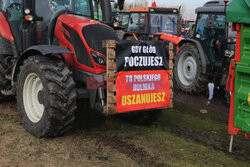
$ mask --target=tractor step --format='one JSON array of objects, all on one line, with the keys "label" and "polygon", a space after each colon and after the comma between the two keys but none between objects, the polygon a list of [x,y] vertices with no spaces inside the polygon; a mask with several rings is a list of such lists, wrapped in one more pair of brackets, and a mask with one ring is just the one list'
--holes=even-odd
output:
[{"label": "tractor step", "polygon": [[16,92],[14,88],[13,87],[10,89],[1,90],[1,93],[6,96],[14,96]]},{"label": "tractor step", "polygon": [[89,92],[85,89],[81,88],[77,88],[76,90],[78,98],[81,99],[88,99],[89,97]]},{"label": "tractor step", "polygon": [[6,76],[5,74],[5,78],[9,80],[13,79],[12,78],[12,75],[11,74],[7,74]]}]

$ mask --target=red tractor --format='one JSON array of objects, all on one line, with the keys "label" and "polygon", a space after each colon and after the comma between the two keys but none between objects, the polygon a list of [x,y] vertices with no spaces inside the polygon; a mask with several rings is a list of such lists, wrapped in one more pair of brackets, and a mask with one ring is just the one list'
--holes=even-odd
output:
[{"label": "red tractor", "polygon": [[[116,40],[117,38],[115,31],[109,25],[113,24],[110,1],[104,0],[15,0],[11,1],[7,0],[1,0],[0,9],[0,78],[1,99],[9,95],[16,95],[18,105],[18,109],[23,125],[28,132],[37,137],[53,136],[57,136],[68,130],[75,118],[74,113],[76,109],[76,102],[77,98],[89,98],[91,108],[101,111],[103,109],[104,91],[101,86],[95,89],[87,90],[87,82],[88,78],[94,78],[98,84],[103,82],[103,76],[106,71],[106,60],[105,51],[102,46],[102,41],[107,39]],[[122,7],[124,1],[119,1]]]},{"label": "red tractor", "polygon": [[[135,89],[135,92],[124,89],[125,96],[116,89],[113,81],[106,80],[112,74],[113,78],[117,77],[121,77],[120,83],[120,87],[124,86],[127,80],[121,82],[127,76],[117,76],[114,58],[117,58],[115,51],[115,41],[120,42],[115,32],[111,26],[113,25],[113,19],[110,1],[103,0],[1,0],[0,9],[0,84],[1,100],[10,95],[16,95],[19,112],[24,128],[33,135],[40,138],[49,136],[53,137],[57,136],[70,129],[75,117],[75,112],[77,108],[76,99],[88,99],[90,104],[90,108],[101,112],[108,115],[131,111],[138,111],[147,109],[144,104],[154,102],[158,104],[158,108],[167,107],[170,103],[170,95],[169,84],[163,93],[160,89],[151,92],[150,90],[156,87],[151,86],[144,89],[148,91],[144,94],[140,93],[142,89]],[[143,44],[135,46],[132,41],[124,41],[130,43],[124,46],[130,54],[131,48],[135,48],[132,52],[137,52],[150,54],[152,59],[151,64],[162,62],[164,55],[159,52],[160,56],[153,57],[151,52],[156,53],[155,43],[150,43],[150,47],[147,47]],[[136,83],[131,85],[142,86],[145,81],[156,82],[160,76],[152,73],[160,73],[156,70],[152,72],[146,70],[147,75],[143,75],[145,71],[141,71],[141,75],[134,71],[134,76],[137,77]],[[135,53],[131,56],[125,52],[124,56],[131,66],[131,60],[137,64],[143,56],[134,56],[138,53]],[[146,114],[150,119],[161,112],[153,112],[152,109],[157,109],[150,104],[147,104],[152,112],[140,112],[134,115]],[[166,68],[161,71],[165,83],[169,83],[168,76],[169,71]],[[118,0],[118,4],[121,10],[125,0]],[[123,110],[119,112],[116,104],[121,106]],[[114,88],[106,89],[113,82]],[[113,104],[112,113],[107,109]],[[130,71],[120,72],[123,74],[130,74]],[[149,81],[142,78],[145,77],[151,77]],[[125,107],[128,103],[130,111]],[[105,49],[102,41],[106,42]],[[134,104],[135,109],[131,109]],[[141,115],[143,119],[145,115]]]}]

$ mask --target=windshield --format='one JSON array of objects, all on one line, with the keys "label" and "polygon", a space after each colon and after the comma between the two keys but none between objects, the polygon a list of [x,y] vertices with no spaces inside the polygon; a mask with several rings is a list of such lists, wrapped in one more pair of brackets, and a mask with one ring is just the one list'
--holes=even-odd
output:
[{"label": "windshield", "polygon": [[122,22],[121,20],[122,26],[126,26],[128,24],[129,16],[128,14],[124,14],[122,18]]},{"label": "windshield", "polygon": [[192,21],[191,21],[187,21],[185,24],[184,28],[190,28],[196,23]]},{"label": "windshield", "polygon": [[206,13],[208,14],[199,14],[198,19],[196,30],[196,37],[199,38],[204,39],[210,37],[215,36],[218,38],[225,38],[225,15],[221,14],[210,14]]},{"label": "windshield", "polygon": [[38,17],[42,17],[44,22],[51,21],[49,20],[53,17],[52,16],[59,12],[63,10],[67,10],[72,12],[76,14],[88,17],[91,17],[91,13],[89,0],[36,0],[36,14]]},{"label": "windshield", "polygon": [[129,14],[127,13],[117,13],[115,17],[116,18],[115,22],[116,21],[120,23],[120,26],[127,26],[129,21]]},{"label": "windshield", "polygon": [[148,21],[147,16],[149,16],[145,13],[132,13],[130,17],[128,28],[128,31],[131,32],[146,33],[148,32]]},{"label": "windshield", "polygon": [[[52,20],[58,16],[59,12],[66,11],[72,12],[72,13],[86,17],[91,18],[94,16],[94,18],[100,21],[102,21],[102,15],[99,7],[99,0],[92,0],[94,1],[86,0],[37,0],[35,1],[36,7],[36,16],[42,18],[41,21],[37,21],[37,31],[40,32],[38,37],[39,44],[46,44],[50,43],[49,36],[49,26]],[[94,10],[93,11],[95,12],[91,13],[91,5],[93,6]],[[90,2],[93,2],[93,4],[90,4]]]},{"label": "windshield", "polygon": [[128,30],[130,32],[137,32],[137,27],[139,23],[139,14],[138,13],[135,13],[131,14],[129,23]]},{"label": "windshield", "polygon": [[177,15],[173,14],[151,14],[151,33],[154,34],[158,34],[156,33],[162,32],[172,34],[177,34]]}]

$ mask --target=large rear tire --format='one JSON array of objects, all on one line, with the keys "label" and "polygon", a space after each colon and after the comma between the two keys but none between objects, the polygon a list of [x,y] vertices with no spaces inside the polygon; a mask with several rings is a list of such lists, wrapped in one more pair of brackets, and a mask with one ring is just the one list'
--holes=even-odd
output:
[{"label": "large rear tire", "polygon": [[77,96],[75,89],[75,83],[71,75],[72,73],[68,67],[65,63],[58,59],[41,56],[32,56],[25,60],[21,67],[20,72],[18,76],[17,89],[17,95],[18,109],[24,128],[30,133],[36,137],[40,138],[43,137],[54,137],[58,136],[62,134],[71,128],[72,124],[75,119],[76,102]]},{"label": "large rear tire", "polygon": [[198,94],[206,90],[207,86],[208,83],[205,75],[201,73],[202,66],[201,59],[198,49],[193,44],[189,43],[184,43],[177,54],[175,61],[174,67],[174,71],[175,81],[177,85],[177,87],[186,93],[191,94]]}]

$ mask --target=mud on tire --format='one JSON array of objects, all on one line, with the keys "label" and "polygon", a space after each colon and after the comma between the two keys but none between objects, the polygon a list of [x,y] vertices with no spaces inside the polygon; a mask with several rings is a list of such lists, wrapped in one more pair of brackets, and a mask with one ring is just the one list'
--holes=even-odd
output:
[{"label": "mud on tire", "polygon": [[36,137],[40,138],[43,137],[55,137],[60,135],[70,129],[75,118],[76,102],[77,95],[75,89],[75,83],[72,77],[72,73],[66,64],[60,60],[51,57],[37,56],[32,56],[25,60],[23,64],[20,69],[20,72],[18,76],[17,89],[17,95],[18,109],[24,128],[30,133]]},{"label": "mud on tire", "polygon": [[4,96],[5,97],[1,92],[1,91],[6,89],[10,87],[11,85],[11,81],[5,77],[8,75],[10,75],[12,70],[11,59],[12,56],[6,55],[0,55],[0,100],[3,100]]},{"label": "mud on tire", "polygon": [[186,93],[193,94],[198,94],[206,90],[207,86],[207,80],[205,75],[201,73],[202,67],[201,59],[200,55],[196,46],[190,43],[184,43],[177,54],[177,56],[175,60],[174,69],[174,76],[177,87]]}]

